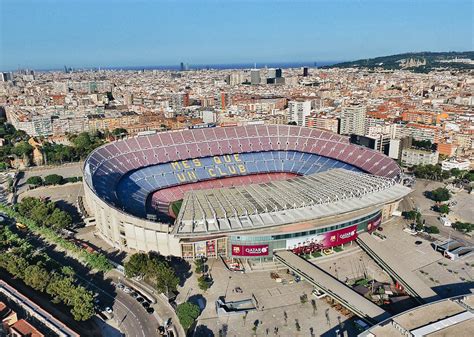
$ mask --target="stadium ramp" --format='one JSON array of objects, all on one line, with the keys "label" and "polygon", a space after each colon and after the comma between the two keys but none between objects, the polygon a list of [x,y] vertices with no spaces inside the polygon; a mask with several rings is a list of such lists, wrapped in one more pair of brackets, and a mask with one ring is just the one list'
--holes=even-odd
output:
[{"label": "stadium ramp", "polygon": [[275,251],[274,258],[283,264],[317,288],[323,291],[332,298],[361,318],[371,324],[375,324],[389,318],[390,314],[375,304],[359,294],[352,289],[317,266],[289,251]]},{"label": "stadium ramp", "polygon": [[357,242],[364,251],[370,256],[387,272],[400,284],[404,287],[406,292],[410,294],[415,300],[421,304],[423,304],[439,300],[441,299],[435,292],[420,279],[419,279],[415,273],[409,270],[394,257],[382,243],[377,241],[368,233],[362,233],[357,237]]}]

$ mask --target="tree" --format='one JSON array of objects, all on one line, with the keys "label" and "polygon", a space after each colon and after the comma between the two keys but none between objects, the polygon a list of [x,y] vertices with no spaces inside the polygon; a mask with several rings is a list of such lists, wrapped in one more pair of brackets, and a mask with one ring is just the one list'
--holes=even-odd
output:
[{"label": "tree", "polygon": [[444,205],[444,204],[440,206],[439,207],[438,209],[439,213],[444,214],[449,214],[450,210],[448,205]]},{"label": "tree", "polygon": [[93,297],[92,293],[82,286],[75,286],[71,295],[72,295],[72,307],[71,312],[73,316],[76,321],[84,321],[89,319],[95,314],[94,310]]},{"label": "tree", "polygon": [[196,273],[202,274],[205,270],[205,264],[203,259],[198,259],[194,261],[196,268]]},{"label": "tree", "polygon": [[462,171],[457,168],[454,168],[450,170],[450,174],[455,177],[457,178],[461,176],[463,173],[463,171]]},{"label": "tree", "polygon": [[429,198],[437,202],[439,202],[446,201],[450,199],[450,193],[448,189],[440,187],[428,193]]},{"label": "tree", "polygon": [[45,269],[38,265],[29,265],[25,270],[25,275],[24,279],[24,283],[39,291],[44,292],[49,282],[50,276],[49,272]]},{"label": "tree", "polygon": [[1,163],[0,161],[0,171],[4,171],[8,169],[9,168],[9,164],[6,164],[8,163],[2,161]]},{"label": "tree", "polygon": [[433,234],[438,234],[440,233],[440,229],[439,231],[438,227],[434,226],[428,226],[430,227],[426,227],[425,231],[428,233]]},{"label": "tree", "polygon": [[70,215],[64,211],[61,210],[57,208],[55,208],[53,212],[48,216],[47,221],[53,229],[58,230],[63,229],[69,227],[72,223],[72,219]]},{"label": "tree", "polygon": [[430,150],[432,149],[433,144],[428,140],[424,140],[418,141],[414,139],[413,139],[412,143],[413,147],[421,149]]},{"label": "tree", "polygon": [[31,176],[33,177],[29,177],[26,182],[31,185],[37,186],[41,186],[43,183],[43,179],[39,176]]},{"label": "tree", "polygon": [[201,290],[205,292],[206,291],[210,288],[211,284],[211,282],[206,275],[203,275],[198,278],[198,285]]},{"label": "tree", "polygon": [[53,174],[46,176],[44,179],[44,184],[47,185],[57,185],[62,184],[63,180],[63,177],[60,175],[54,174]]},{"label": "tree", "polygon": [[25,141],[21,141],[17,143],[12,150],[12,153],[18,156],[18,157],[22,157],[24,158],[29,156],[33,152],[33,148],[30,144]]},{"label": "tree", "polygon": [[117,128],[112,131],[112,135],[116,138],[118,137],[122,137],[128,135],[128,131],[126,129],[122,128]]},{"label": "tree", "polygon": [[428,164],[430,165],[419,165],[414,167],[413,171],[414,175],[418,178],[435,180],[439,180],[443,178],[442,170],[440,165],[434,165]]},{"label": "tree", "polygon": [[70,136],[70,139],[73,144],[76,151],[81,158],[85,158],[90,152],[99,146],[102,145],[101,134],[97,133],[94,135],[87,132],[84,132],[77,135]]},{"label": "tree", "polygon": [[156,271],[156,289],[160,292],[169,294],[168,293],[172,291],[176,291],[177,287],[179,283],[179,279],[176,274],[173,268],[164,263],[160,263],[158,268]]},{"label": "tree", "polygon": [[471,182],[474,181],[474,171],[470,171],[470,172],[465,174],[463,178]]},{"label": "tree", "polygon": [[410,210],[412,211],[404,212],[404,214],[405,218],[409,220],[415,220],[417,218],[417,214],[418,212],[414,210]]},{"label": "tree", "polygon": [[176,311],[179,320],[184,330],[187,331],[191,326],[200,314],[200,310],[199,307],[195,304],[188,302],[187,302],[179,304]]},{"label": "tree", "polygon": [[31,197],[24,197],[21,202],[17,204],[16,208],[20,215],[28,217],[31,215],[31,211],[41,203],[41,200],[37,198]]},{"label": "tree", "polygon": [[125,275],[130,278],[133,277],[141,276],[145,276],[147,270],[149,259],[148,255],[144,253],[136,253],[131,256],[127,262],[125,262],[124,267],[125,271]]}]

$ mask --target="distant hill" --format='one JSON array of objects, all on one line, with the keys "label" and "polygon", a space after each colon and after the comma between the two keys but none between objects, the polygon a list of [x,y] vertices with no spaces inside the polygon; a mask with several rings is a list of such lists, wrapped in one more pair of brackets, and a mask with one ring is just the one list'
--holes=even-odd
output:
[{"label": "distant hill", "polygon": [[374,69],[395,70],[404,69],[416,72],[426,73],[435,70],[448,70],[469,71],[474,70],[474,51],[468,51],[464,52],[426,52],[406,53],[388,56],[379,57],[348,62],[339,63],[322,68],[365,68]]}]

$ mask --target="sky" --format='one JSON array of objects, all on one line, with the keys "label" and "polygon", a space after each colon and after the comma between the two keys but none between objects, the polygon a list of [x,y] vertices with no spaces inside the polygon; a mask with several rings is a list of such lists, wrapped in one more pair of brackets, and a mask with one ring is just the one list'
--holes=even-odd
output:
[{"label": "sky", "polygon": [[313,62],[353,60],[412,51],[461,51],[474,50],[474,0],[407,0],[403,1],[385,0],[287,0],[166,0],[0,0],[0,71],[20,68],[41,69],[61,68],[65,65],[77,68],[82,67],[177,65],[181,62],[192,64],[226,64],[262,62]]}]

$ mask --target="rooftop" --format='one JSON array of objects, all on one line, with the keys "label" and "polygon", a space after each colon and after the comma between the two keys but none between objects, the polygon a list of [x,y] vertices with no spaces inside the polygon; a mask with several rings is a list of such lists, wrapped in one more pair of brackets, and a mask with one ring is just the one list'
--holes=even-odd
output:
[{"label": "rooftop", "polygon": [[465,336],[469,335],[468,331],[473,331],[474,327],[474,316],[472,304],[474,297],[473,293],[469,295],[443,300],[418,307],[395,316],[365,331],[358,336],[363,337],[400,337],[409,335],[412,336],[429,336],[433,337],[450,336]]},{"label": "rooftop", "polygon": [[270,226],[276,226],[342,214],[383,204],[397,200],[409,193],[410,189],[397,183],[392,179],[341,169],[334,169],[325,172],[302,176],[286,180],[211,190],[197,190],[186,193],[176,224],[175,233],[180,234],[198,234],[259,229]]}]

